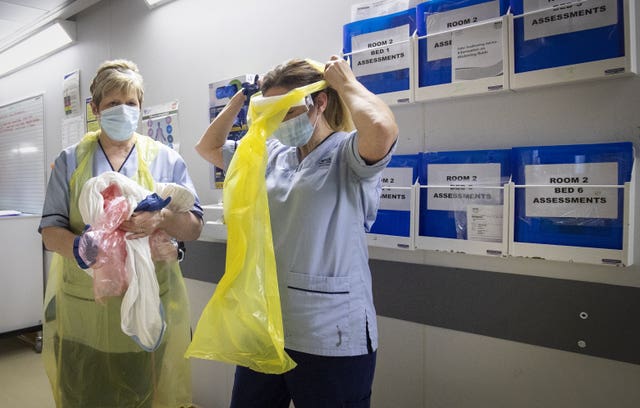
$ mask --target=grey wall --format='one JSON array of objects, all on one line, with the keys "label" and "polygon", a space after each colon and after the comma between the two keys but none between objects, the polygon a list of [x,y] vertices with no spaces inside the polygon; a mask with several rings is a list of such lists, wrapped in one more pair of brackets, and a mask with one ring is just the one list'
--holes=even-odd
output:
[{"label": "grey wall", "polygon": [[[640,366],[633,346],[638,336],[638,289],[640,285],[640,254],[636,251],[635,266],[623,268],[528,259],[497,258],[427,251],[406,251],[370,248],[379,313],[380,346],[373,401],[374,407],[635,407],[640,405]],[[77,16],[78,44],[0,80],[0,105],[44,92],[45,98],[46,159],[50,164],[61,149],[60,122],[63,117],[62,76],[80,68],[82,98],[89,96],[88,84],[101,61],[121,57],[136,60],[146,80],[146,106],[180,100],[181,153],[186,160],[203,203],[217,202],[220,193],[209,189],[209,167],[192,148],[208,124],[208,83],[249,72],[263,72],[290,57],[309,57],[320,61],[341,50],[341,26],[348,21],[350,6],[362,0],[312,2],[240,0],[229,2],[201,0],[177,0],[149,12],[142,0],[104,0]],[[630,140],[638,147],[640,132],[640,78],[632,77],[492,95],[418,104],[394,108],[401,130],[398,153]],[[224,245],[211,243],[193,243],[185,265],[194,326],[224,268]],[[203,408],[227,406],[234,369],[222,363],[194,360],[195,399]],[[583,333],[574,313],[587,306],[590,318]],[[574,342],[586,335],[587,349],[572,349]],[[530,326],[533,318],[540,318],[536,326]],[[510,289],[524,290],[522,296]]]},{"label": "grey wall", "polygon": [[[373,291],[377,315],[428,325],[515,341],[640,365],[640,325],[636,324],[640,311],[640,288],[507,273],[501,273],[472,269],[455,268],[372,259],[370,263],[373,279]],[[198,281],[217,284],[223,275],[226,256],[226,244],[196,241],[187,243],[188,254],[182,266],[184,277]],[[217,260],[215,268],[210,267],[209,259]]]},{"label": "grey wall", "polygon": [[[377,307],[380,337],[373,407],[636,407],[640,398],[640,389],[636,386],[640,375],[639,328],[636,322],[640,311],[640,288],[474,269],[443,267],[373,259],[370,263],[373,277],[374,300]],[[199,241],[187,244],[187,256],[182,266],[195,310],[202,310],[224,272],[226,244]],[[233,377],[233,369],[219,362],[194,361],[197,395],[212,406],[227,406]],[[193,324],[199,320],[194,312]]]}]

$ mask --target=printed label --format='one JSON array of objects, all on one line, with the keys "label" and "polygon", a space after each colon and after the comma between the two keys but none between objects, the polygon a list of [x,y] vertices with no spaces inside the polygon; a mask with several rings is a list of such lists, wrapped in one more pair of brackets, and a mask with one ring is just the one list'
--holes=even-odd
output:
[{"label": "printed label", "polygon": [[379,209],[384,210],[410,211],[411,207],[411,192],[413,168],[391,168],[387,167],[382,173],[382,188]]},{"label": "printed label", "polygon": [[408,68],[410,63],[409,38],[409,24],[352,37],[351,42],[353,53],[351,56],[353,71],[356,76],[362,76],[398,70]]},{"label": "printed label", "polygon": [[427,35],[445,31],[445,33],[427,37],[427,61],[433,61],[452,57],[452,31],[469,25],[478,23],[482,21],[498,17],[500,12],[498,1],[493,1],[472,6],[460,8],[449,11],[436,13],[428,15],[426,19]]},{"label": "printed label", "polygon": [[427,166],[429,186],[451,186],[449,187],[429,187],[427,205],[429,210],[464,211],[470,205],[474,204],[481,205],[502,205],[503,190],[497,187],[501,187],[500,168],[500,163],[481,163],[479,164],[431,164]]},{"label": "printed label", "polygon": [[558,164],[542,165],[525,165],[525,179],[527,185],[549,185],[555,187],[526,187],[526,200],[525,217],[599,218],[614,219],[618,217],[618,196],[619,188],[588,187],[591,185],[617,185],[618,175],[618,164],[614,162],[600,163]]},{"label": "printed label", "polygon": [[[618,5],[616,0],[588,0],[580,2],[573,2],[569,0],[523,0],[524,14],[531,13],[524,17],[524,35],[525,41],[545,37],[597,28],[617,24]],[[546,10],[547,11],[536,12],[536,10]]]}]

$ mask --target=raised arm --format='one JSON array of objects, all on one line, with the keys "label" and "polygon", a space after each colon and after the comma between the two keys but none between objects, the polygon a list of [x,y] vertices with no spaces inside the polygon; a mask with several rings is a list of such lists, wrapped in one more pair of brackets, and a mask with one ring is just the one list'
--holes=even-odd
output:
[{"label": "raised arm", "polygon": [[195,148],[199,155],[207,161],[219,168],[224,168],[222,148],[233,125],[235,119],[244,104],[246,97],[241,89],[233,96],[229,102],[216,118],[210,124],[196,145]]},{"label": "raised arm", "polygon": [[325,70],[325,78],[331,87],[335,89],[344,101],[352,116],[353,121],[358,133],[358,148],[360,156],[368,163],[375,163],[386,156],[397,137],[399,131],[393,113],[385,103],[377,96],[365,88],[355,77],[348,63],[343,59],[334,55],[327,64]]}]

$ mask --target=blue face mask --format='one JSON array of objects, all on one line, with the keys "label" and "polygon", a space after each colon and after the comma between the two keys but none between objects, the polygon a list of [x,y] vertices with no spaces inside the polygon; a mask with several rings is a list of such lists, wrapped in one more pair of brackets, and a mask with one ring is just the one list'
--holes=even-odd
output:
[{"label": "blue face mask", "polygon": [[116,141],[125,141],[130,138],[137,127],[140,113],[140,108],[123,104],[122,104],[103,110],[100,114],[100,125],[110,139]]},{"label": "blue face mask", "polygon": [[274,131],[273,136],[280,141],[284,145],[297,147],[302,146],[308,143],[312,136],[316,125],[311,125],[307,114],[302,114],[294,118],[281,123],[278,128]]},{"label": "blue face mask", "polygon": [[274,131],[273,136],[280,141],[284,145],[297,147],[305,145],[310,139],[313,133],[314,129],[309,120],[307,114],[302,114],[294,118],[281,123],[278,128]]}]

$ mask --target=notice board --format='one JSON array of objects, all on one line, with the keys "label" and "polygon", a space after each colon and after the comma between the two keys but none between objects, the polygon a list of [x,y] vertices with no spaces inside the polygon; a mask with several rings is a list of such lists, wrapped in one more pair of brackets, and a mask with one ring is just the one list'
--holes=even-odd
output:
[{"label": "notice board", "polygon": [[0,106],[0,210],[16,210],[26,213],[41,214],[45,193],[44,129],[44,99],[43,94]]}]

